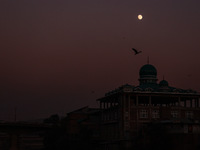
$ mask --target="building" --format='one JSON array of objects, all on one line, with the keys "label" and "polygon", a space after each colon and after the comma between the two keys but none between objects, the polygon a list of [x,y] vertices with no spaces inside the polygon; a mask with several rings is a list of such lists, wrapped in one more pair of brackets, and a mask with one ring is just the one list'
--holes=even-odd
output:
[{"label": "building", "polygon": [[[181,145],[186,148],[192,144],[190,143],[186,144],[182,144],[187,138],[191,139],[191,135],[198,135],[196,139],[200,139],[199,137],[200,133],[200,94],[193,90],[186,90],[178,88],[172,87],[167,81],[163,79],[158,83],[157,75],[157,71],[155,67],[151,64],[147,64],[142,66],[139,72],[139,86],[134,86],[126,84],[112,91],[105,94],[105,96],[97,100],[100,104],[101,114],[101,129],[102,145],[106,150],[129,149],[137,148],[139,144],[139,146],[150,147],[150,143],[153,139],[149,133],[153,131],[153,127],[161,127],[169,133],[171,141],[174,145],[174,149],[181,148]],[[180,140],[176,142],[176,137],[185,137]],[[196,144],[194,147],[198,147],[197,143],[192,143],[193,145]],[[163,134],[164,130],[160,130],[161,134]],[[158,131],[158,128],[157,129],[154,131]]]},{"label": "building", "polygon": [[100,129],[100,110],[97,108],[90,108],[87,106],[86,106],[68,113],[66,119],[66,125],[67,123],[66,129],[69,143],[68,149],[92,149],[92,150],[96,149],[100,149],[99,147]]},{"label": "building", "polygon": [[7,122],[3,123],[0,123],[0,149],[5,150],[40,150],[44,148],[44,144],[43,142],[44,138],[44,134],[47,130],[51,129],[51,127],[44,124],[38,123],[19,122]]}]

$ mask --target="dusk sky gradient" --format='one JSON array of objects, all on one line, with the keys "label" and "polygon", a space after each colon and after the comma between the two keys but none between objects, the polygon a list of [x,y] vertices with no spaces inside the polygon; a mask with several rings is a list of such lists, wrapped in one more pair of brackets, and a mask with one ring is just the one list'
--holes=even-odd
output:
[{"label": "dusk sky gradient", "polygon": [[[105,93],[127,83],[136,86],[138,85],[139,69],[147,63],[147,57],[149,56],[150,63],[156,67],[158,74],[158,82],[164,77],[168,81],[170,86],[186,89],[192,89],[200,92],[200,28],[200,0],[26,0],[22,1],[8,0],[1,0],[0,3],[0,106],[0,120],[14,120],[14,109],[17,108],[17,120],[30,120],[48,117],[53,114],[66,115],[66,113],[87,105],[91,107],[98,107],[97,99],[104,96]],[[143,52],[135,56],[131,49],[133,47]],[[137,14],[142,14],[144,19],[140,20],[137,19]]]}]

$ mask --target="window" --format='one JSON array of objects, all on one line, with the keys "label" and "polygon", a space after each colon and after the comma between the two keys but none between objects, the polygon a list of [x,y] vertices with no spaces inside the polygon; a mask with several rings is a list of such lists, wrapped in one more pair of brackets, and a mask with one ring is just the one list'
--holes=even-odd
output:
[{"label": "window", "polygon": [[185,102],[184,101],[180,101],[180,106],[185,107]]},{"label": "window", "polygon": [[144,109],[140,110],[140,118],[148,118],[148,111]]},{"label": "window", "polygon": [[160,118],[159,110],[153,110],[152,113],[152,118]]},{"label": "window", "polygon": [[186,107],[191,107],[191,101],[190,100],[186,100]]},{"label": "window", "polygon": [[172,118],[178,118],[178,111],[174,110],[170,112],[172,113],[171,114]]},{"label": "window", "polygon": [[186,115],[186,118],[191,119],[193,118],[193,112],[191,111],[187,111],[185,115]]}]

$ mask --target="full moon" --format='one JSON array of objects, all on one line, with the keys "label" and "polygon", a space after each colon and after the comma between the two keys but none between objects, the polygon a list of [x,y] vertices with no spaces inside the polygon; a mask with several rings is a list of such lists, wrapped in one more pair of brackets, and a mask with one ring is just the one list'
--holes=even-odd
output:
[{"label": "full moon", "polygon": [[143,17],[140,13],[138,16],[139,21],[140,19],[141,21]]}]

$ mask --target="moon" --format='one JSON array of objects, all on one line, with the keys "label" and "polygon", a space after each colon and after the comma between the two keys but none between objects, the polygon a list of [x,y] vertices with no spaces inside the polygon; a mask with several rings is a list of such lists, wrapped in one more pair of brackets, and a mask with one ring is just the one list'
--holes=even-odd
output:
[{"label": "moon", "polygon": [[143,17],[140,13],[138,16],[139,21],[140,20],[144,19],[143,18]]}]

